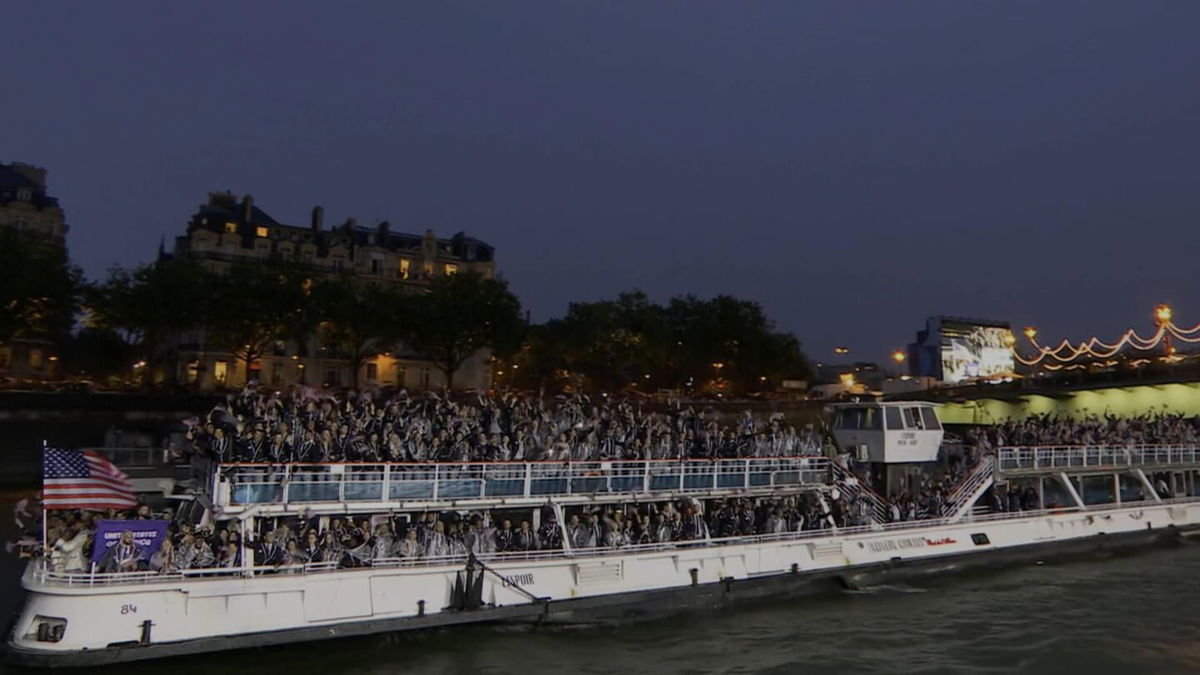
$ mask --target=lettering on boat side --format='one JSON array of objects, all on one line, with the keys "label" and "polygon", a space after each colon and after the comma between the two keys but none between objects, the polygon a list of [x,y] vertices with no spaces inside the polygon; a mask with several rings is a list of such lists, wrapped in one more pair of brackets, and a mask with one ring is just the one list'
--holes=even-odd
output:
[{"label": "lettering on boat side", "polygon": [[907,549],[922,548],[926,546],[926,538],[919,536],[894,539],[878,540],[869,541],[868,545],[871,550],[875,552],[894,551],[894,550]]},{"label": "lettering on boat side", "polygon": [[957,543],[957,541],[950,537],[943,537],[939,539],[927,539],[926,541],[927,545],[931,546],[935,546],[951,544]]},{"label": "lettering on boat side", "polygon": [[121,606],[121,614],[125,615],[126,614],[137,613],[137,606],[133,604],[126,604]]},{"label": "lettering on boat side", "polygon": [[503,577],[503,586],[505,587],[531,585],[535,583],[533,573],[523,573],[509,576]]},{"label": "lettering on boat side", "polygon": [[920,548],[953,544],[957,543],[956,539],[946,536],[936,539],[932,539],[919,536],[892,539],[873,540],[866,543],[873,552],[880,552]]}]

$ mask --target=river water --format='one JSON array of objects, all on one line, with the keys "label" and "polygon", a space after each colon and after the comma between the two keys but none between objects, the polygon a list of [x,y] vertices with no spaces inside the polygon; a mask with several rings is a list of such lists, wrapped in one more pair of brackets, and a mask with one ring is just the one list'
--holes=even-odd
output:
[{"label": "river water", "polygon": [[[841,591],[784,602],[753,602],[652,621],[563,627],[470,627],[310,643],[88,670],[92,673],[188,675],[232,670],[268,674],[514,673],[857,673],[1200,673],[1200,543],[1185,544],[1102,558],[1024,565],[996,571],[948,575],[914,584]],[[0,552],[0,611],[6,618],[18,602],[21,562]],[[0,495],[5,521],[15,494]],[[0,665],[3,673],[23,671]]]}]

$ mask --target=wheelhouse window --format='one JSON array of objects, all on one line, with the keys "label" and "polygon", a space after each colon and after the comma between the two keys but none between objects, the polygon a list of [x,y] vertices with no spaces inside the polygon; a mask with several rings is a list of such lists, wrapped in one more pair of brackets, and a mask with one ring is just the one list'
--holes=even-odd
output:
[{"label": "wheelhouse window", "polygon": [[834,428],[845,430],[858,430],[877,431],[882,429],[881,409],[877,408],[845,408],[840,410]]},{"label": "wheelhouse window", "polygon": [[910,429],[921,430],[925,428],[921,417],[921,409],[914,407],[906,407],[902,408],[905,428]]}]

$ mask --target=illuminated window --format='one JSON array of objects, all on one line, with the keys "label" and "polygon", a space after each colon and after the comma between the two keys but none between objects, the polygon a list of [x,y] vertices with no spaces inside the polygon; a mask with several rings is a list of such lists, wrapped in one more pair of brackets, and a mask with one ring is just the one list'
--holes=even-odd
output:
[{"label": "illuminated window", "polygon": [[423,275],[428,278],[433,276],[434,267],[432,262],[425,262],[423,265]]},{"label": "illuminated window", "polygon": [[260,238],[265,238],[269,236],[268,227],[258,226],[256,229],[256,236]]},{"label": "illuminated window", "polygon": [[237,233],[237,224],[233,222],[226,222],[224,227],[226,233]]},{"label": "illuminated window", "polygon": [[399,262],[399,275],[401,279],[408,279],[410,272],[410,260],[406,258],[401,258]]},{"label": "illuminated window", "polygon": [[43,362],[43,352],[39,349],[30,349],[28,355],[28,361],[31,368],[36,369],[42,368]]},{"label": "illuminated window", "polygon": [[445,275],[450,276],[456,274],[458,270],[458,266],[455,264],[449,264],[449,263],[445,265],[444,270]]},{"label": "illuminated window", "polygon": [[227,380],[228,374],[228,361],[219,360],[214,363],[214,378],[218,383],[223,383]]}]

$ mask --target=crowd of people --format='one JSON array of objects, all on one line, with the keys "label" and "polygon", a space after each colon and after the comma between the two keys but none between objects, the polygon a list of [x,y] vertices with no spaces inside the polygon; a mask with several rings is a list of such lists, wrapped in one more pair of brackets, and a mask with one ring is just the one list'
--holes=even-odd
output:
[{"label": "crowd of people", "polygon": [[[552,507],[516,514],[510,511],[444,512],[346,517],[295,516],[262,521],[245,539],[236,522],[217,521],[205,526],[174,521],[152,556],[144,556],[127,531],[93,566],[91,562],[98,520],[155,518],[146,505],[130,512],[50,511],[47,516],[45,542],[56,570],[162,571],[242,566],[245,550],[253,550],[255,565],[286,566],[320,563],[344,567],[363,566],[379,560],[413,560],[503,552],[633,546],[868,525],[877,521],[899,522],[942,517],[964,495],[953,495],[981,459],[1003,446],[1041,445],[1116,446],[1195,443],[1200,439],[1200,419],[1167,414],[1121,417],[1107,415],[1078,418],[1038,415],[968,431],[958,451],[930,470],[909,474],[901,488],[882,497],[872,492],[870,474],[854,475],[845,458],[830,490],[782,497],[663,501],[589,508],[566,507],[561,525]],[[185,454],[196,453],[223,462],[456,462],[813,456],[825,453],[826,435],[810,427],[799,431],[777,414],[759,418],[747,411],[729,421],[710,408],[697,409],[675,402],[652,410],[625,399],[505,394],[456,399],[434,393],[410,395],[402,390],[383,400],[366,393],[331,394],[305,389],[268,393],[249,387],[187,425]],[[1013,483],[991,491],[980,503],[997,512],[1045,508],[1043,496],[1031,486]],[[17,525],[31,540],[42,533],[31,506],[23,499],[17,506]]]},{"label": "crowd of people", "polygon": [[[778,534],[861,524],[865,514],[854,512],[853,501],[844,497],[825,500],[812,492],[788,497],[664,501],[564,509],[565,521],[561,526],[553,508],[545,506],[534,519],[532,511],[395,513],[353,516],[317,516],[308,511],[297,515],[259,520],[254,532],[243,532],[238,521],[218,521],[201,525],[173,520],[170,513],[153,514],[147,505],[129,512],[47,511],[46,540],[52,568],[59,572],[174,572],[241,567],[249,562],[244,551],[253,550],[253,565],[283,569],[318,563],[337,568],[366,567],[383,560],[391,563],[505,553],[570,549],[620,548],[637,545],[697,542],[761,534]],[[133,538],[141,520],[167,518],[171,523],[151,554]],[[118,540],[92,563],[99,520],[128,520]],[[22,524],[30,538],[38,525],[32,512]]]},{"label": "crowd of people", "polygon": [[1031,415],[1020,420],[1009,419],[995,425],[975,427],[970,435],[984,451],[1007,446],[1117,446],[1194,444],[1200,442],[1200,417],[1186,417],[1182,415],[1162,413],[1123,417],[1106,413],[1102,416],[1093,414],[1078,418],[1049,414]]},{"label": "crowd of people", "polygon": [[460,462],[566,460],[576,461],[800,456],[821,454],[826,436],[811,425],[799,430],[778,412],[762,418],[746,411],[734,421],[724,421],[712,407],[699,409],[674,401],[655,409],[635,401],[605,396],[567,395],[552,397],[509,393],[458,399],[432,392],[410,395],[405,389],[383,400],[368,392],[349,392],[343,395],[300,387],[285,392],[257,390],[252,384],[203,416],[188,421],[184,452],[201,453],[222,462]]}]

